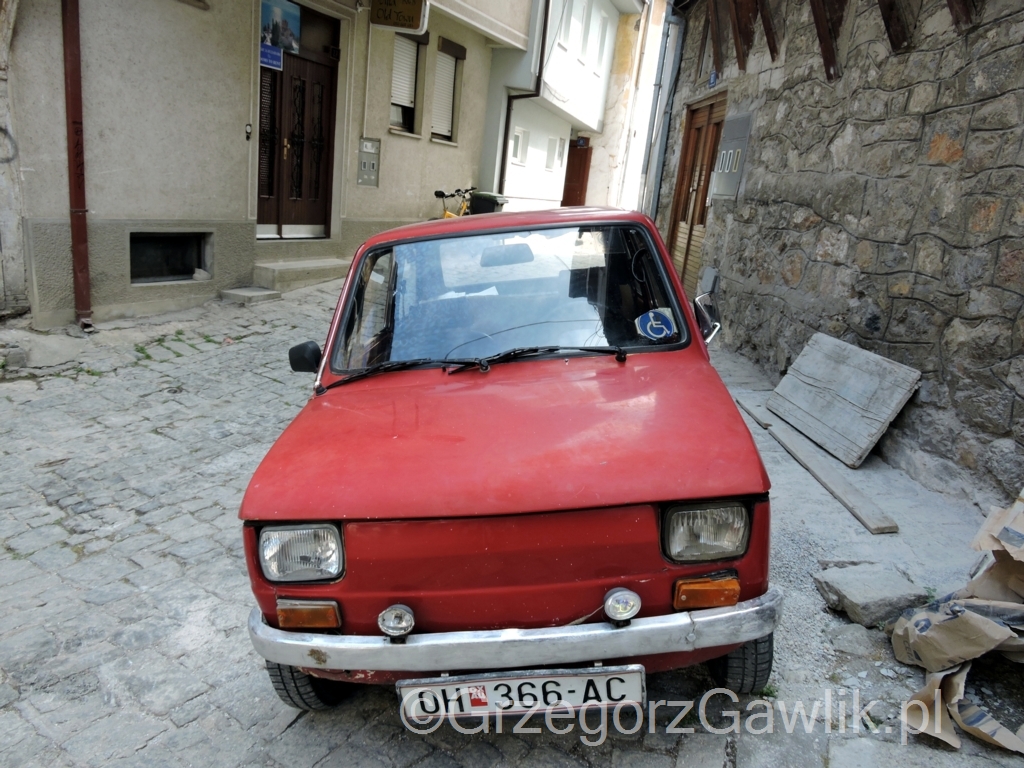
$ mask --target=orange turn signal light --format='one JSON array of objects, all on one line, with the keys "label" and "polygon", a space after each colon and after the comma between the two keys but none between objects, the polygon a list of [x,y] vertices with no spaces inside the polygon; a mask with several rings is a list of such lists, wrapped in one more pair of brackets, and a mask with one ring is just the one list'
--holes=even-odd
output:
[{"label": "orange turn signal light", "polygon": [[277,604],[278,627],[282,629],[336,629],[341,627],[341,616],[338,604],[333,601],[278,599]]},{"label": "orange turn signal light", "polygon": [[679,579],[674,585],[673,606],[676,610],[691,610],[736,605],[739,599],[740,591],[739,579],[735,577],[717,578],[702,577],[693,579]]}]

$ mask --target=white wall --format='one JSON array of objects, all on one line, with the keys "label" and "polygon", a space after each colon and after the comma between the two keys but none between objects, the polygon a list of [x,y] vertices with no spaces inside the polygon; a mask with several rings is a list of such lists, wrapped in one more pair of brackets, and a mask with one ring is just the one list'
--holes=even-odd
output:
[{"label": "white wall", "polygon": [[[565,168],[571,124],[547,110],[536,100],[521,100],[515,102],[510,129],[509,163],[506,177],[505,196],[510,199],[504,210],[508,211],[545,209],[560,206],[564,186]],[[525,166],[512,162],[511,142],[517,127],[529,130],[529,143]],[[553,170],[545,169],[550,138],[565,140],[566,148],[560,165],[556,159]]]},{"label": "white wall", "polygon": [[[571,122],[577,128],[593,131],[602,131],[609,75],[614,57],[616,33],[620,13],[610,0],[554,0],[552,3],[542,96],[549,108]],[[601,40],[602,20],[604,32],[603,57]],[[567,28],[567,37],[561,33]],[[584,36],[587,48],[584,52]],[[581,13],[585,5],[587,10]]]}]

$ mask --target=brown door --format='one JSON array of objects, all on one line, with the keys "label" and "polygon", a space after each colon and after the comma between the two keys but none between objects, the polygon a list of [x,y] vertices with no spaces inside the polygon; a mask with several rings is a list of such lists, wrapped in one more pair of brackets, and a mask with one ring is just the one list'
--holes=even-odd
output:
[{"label": "brown door", "polygon": [[585,205],[592,150],[591,146],[580,146],[574,141],[569,147],[566,165],[566,172],[561,206],[580,206]]},{"label": "brown door", "polygon": [[714,102],[688,109],[684,139],[673,209],[672,228],[670,235],[674,264],[682,279],[687,295],[692,298],[695,294],[701,262],[701,248],[704,240],[711,178],[726,111],[726,102],[724,98]]},{"label": "brown door", "polygon": [[285,225],[327,225],[327,181],[330,177],[327,146],[327,131],[333,112],[333,72],[330,67],[294,56],[284,56],[282,106],[282,179],[284,183],[280,200],[280,224]]},{"label": "brown door", "polygon": [[337,62],[327,54],[336,43],[338,22],[303,8],[301,50],[297,55],[286,51],[283,56],[283,72],[261,67],[260,98],[258,200],[257,221],[261,235],[312,237],[329,235]]}]

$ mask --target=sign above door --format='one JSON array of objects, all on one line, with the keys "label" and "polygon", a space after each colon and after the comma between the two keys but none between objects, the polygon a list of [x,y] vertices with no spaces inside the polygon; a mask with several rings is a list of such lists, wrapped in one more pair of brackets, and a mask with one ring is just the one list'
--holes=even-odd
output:
[{"label": "sign above door", "polygon": [[428,0],[371,0],[370,7],[370,20],[373,25],[397,29],[419,34],[426,32],[428,12]]}]

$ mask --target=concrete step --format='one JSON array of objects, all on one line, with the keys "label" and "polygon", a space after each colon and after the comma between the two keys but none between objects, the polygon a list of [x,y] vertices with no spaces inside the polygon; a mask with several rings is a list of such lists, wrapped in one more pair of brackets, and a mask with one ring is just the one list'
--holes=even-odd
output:
[{"label": "concrete step", "polygon": [[302,260],[256,263],[254,269],[254,282],[257,286],[278,291],[287,291],[344,277],[349,267],[349,262],[338,259],[308,259]]},{"label": "concrete step", "polygon": [[244,287],[220,291],[220,296],[222,300],[238,303],[246,306],[267,301],[277,300],[281,298],[281,292],[277,290],[273,290],[260,287]]}]

